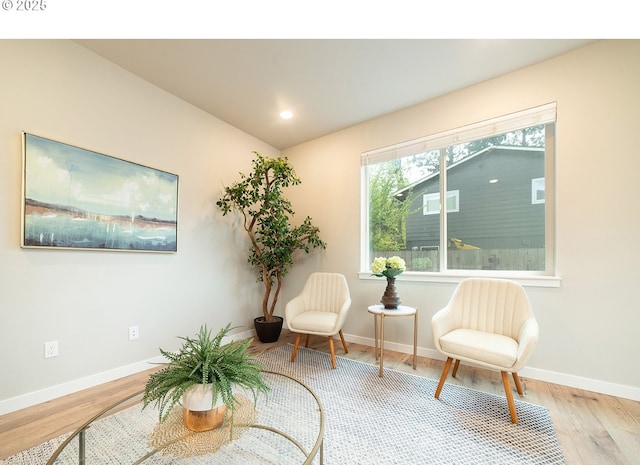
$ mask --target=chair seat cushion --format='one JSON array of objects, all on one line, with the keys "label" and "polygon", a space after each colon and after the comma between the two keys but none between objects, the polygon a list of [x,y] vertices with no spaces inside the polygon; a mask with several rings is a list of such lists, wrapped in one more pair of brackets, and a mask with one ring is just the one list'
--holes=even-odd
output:
[{"label": "chair seat cushion", "polygon": [[444,352],[456,358],[461,358],[471,360],[475,360],[499,367],[507,369],[513,366],[516,360],[518,348],[518,342],[512,338],[507,336],[470,329],[456,329],[440,337],[440,344]]},{"label": "chair seat cushion", "polygon": [[326,335],[330,336],[338,332],[336,325],[338,314],[331,312],[318,311],[308,310],[296,316],[290,321],[288,323],[292,331],[303,332],[314,334]]}]

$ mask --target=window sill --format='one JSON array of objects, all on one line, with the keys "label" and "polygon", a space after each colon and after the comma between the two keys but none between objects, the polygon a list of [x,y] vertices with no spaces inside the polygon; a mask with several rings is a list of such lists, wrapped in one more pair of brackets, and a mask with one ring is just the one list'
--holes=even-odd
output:
[{"label": "window sill", "polygon": [[[397,278],[399,281],[416,282],[453,283],[458,283],[466,278],[473,277],[499,278],[510,279],[517,282],[526,287],[536,287],[559,288],[561,283],[562,278],[558,276],[536,275],[513,272],[475,271],[471,272],[467,271],[463,272],[458,273],[452,272],[443,273],[425,272],[404,272]],[[380,280],[381,278],[372,275],[370,271],[362,271],[357,274],[360,280]]]}]

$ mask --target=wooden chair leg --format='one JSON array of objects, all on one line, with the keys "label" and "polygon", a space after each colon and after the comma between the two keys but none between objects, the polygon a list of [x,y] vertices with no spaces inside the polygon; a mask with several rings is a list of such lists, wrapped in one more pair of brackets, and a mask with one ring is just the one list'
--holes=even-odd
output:
[{"label": "wooden chair leg", "polygon": [[307,334],[306,337],[305,344],[305,348],[308,348],[309,347],[310,335],[311,334]]},{"label": "wooden chair leg", "polygon": [[451,366],[453,359],[449,356],[446,361],[440,378],[439,383],[434,396],[437,400],[438,399],[444,384],[446,378]]},{"label": "wooden chair leg", "polygon": [[521,381],[518,374],[515,372],[513,372],[512,375],[515,384],[519,395],[522,396],[524,395],[522,386]]},{"label": "wooden chair leg", "polygon": [[514,401],[511,389],[507,372],[501,370],[502,379],[509,408],[512,423],[517,424],[518,422],[516,410]]},{"label": "wooden chair leg", "polygon": [[301,337],[301,335],[299,332],[296,336],[296,338],[292,354],[291,358],[291,362],[294,362],[297,355],[297,353]]},{"label": "wooden chair leg", "polygon": [[458,369],[460,364],[460,360],[456,358],[452,374],[452,377],[456,377]]},{"label": "wooden chair leg", "polygon": [[329,343],[331,356],[332,364],[332,368],[335,369],[337,368],[335,356],[334,343],[333,339],[330,335],[329,338]]},{"label": "wooden chair leg", "polygon": [[343,335],[342,330],[340,330],[339,333],[340,338],[344,349],[345,353],[348,353],[348,349],[346,343],[346,342]]}]

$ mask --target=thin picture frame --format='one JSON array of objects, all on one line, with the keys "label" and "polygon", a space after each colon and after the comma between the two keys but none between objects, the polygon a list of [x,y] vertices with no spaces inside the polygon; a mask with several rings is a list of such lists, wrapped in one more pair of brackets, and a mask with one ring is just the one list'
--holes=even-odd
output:
[{"label": "thin picture frame", "polygon": [[32,134],[23,131],[22,136],[23,157],[21,247],[41,249],[65,249],[177,253],[178,197],[178,175]]}]

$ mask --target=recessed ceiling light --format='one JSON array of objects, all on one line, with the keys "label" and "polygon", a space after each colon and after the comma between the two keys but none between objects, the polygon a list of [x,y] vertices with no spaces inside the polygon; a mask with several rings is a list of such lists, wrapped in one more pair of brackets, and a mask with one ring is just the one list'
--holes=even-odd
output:
[{"label": "recessed ceiling light", "polygon": [[287,110],[280,112],[280,117],[285,120],[290,119],[293,117],[293,113],[291,111]]},{"label": "recessed ceiling light", "polygon": [[497,183],[498,181],[498,179],[496,178],[492,178],[494,179],[490,179],[489,182],[490,183]]}]

